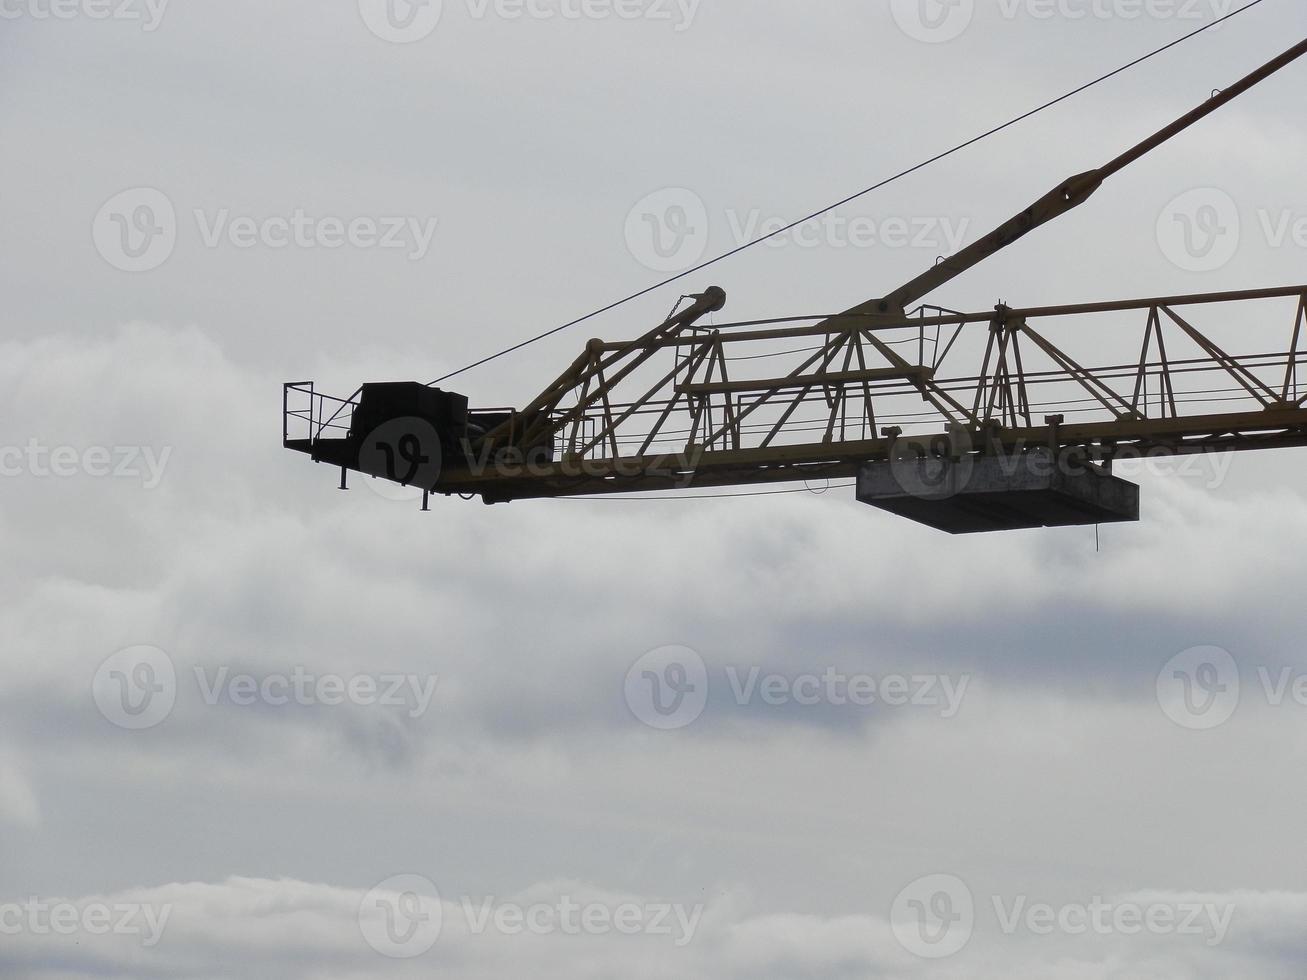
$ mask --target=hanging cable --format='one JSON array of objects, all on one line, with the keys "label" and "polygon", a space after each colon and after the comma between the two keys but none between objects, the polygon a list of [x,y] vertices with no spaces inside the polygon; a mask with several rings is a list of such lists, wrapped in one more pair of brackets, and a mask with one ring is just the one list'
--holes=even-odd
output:
[{"label": "hanging cable", "polygon": [[435,385],[497,360],[634,301],[662,288],[716,265],[770,239],[777,237],[949,157],[1103,83],[1164,53],[1264,2],[1264,0],[1252,0],[1243,6],[1155,50],[1012,119],[909,168],[802,218],[714,257],[680,273],[604,306],[578,318],[481,359],[437,379],[429,384]]}]

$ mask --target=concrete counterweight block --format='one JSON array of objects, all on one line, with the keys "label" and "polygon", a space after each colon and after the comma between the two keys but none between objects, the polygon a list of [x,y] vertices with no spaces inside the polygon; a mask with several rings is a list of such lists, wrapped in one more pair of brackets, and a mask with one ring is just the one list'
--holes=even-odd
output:
[{"label": "concrete counterweight block", "polygon": [[1140,487],[1113,476],[1097,465],[1043,449],[1008,455],[983,455],[972,453],[953,458],[924,456],[865,463],[858,475],[857,500],[952,534],[1049,527],[1076,526],[1139,521]]}]

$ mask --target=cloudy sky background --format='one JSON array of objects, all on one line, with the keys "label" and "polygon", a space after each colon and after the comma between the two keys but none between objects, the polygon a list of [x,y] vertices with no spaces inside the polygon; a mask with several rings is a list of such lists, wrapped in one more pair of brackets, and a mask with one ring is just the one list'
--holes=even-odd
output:
[{"label": "cloudy sky background", "polygon": [[[734,246],[728,213],[793,219],[1195,29],[1228,4],[1158,5],[1167,16],[1036,16],[1042,5],[985,5],[956,39],[925,43],[901,29],[888,2],[703,0],[686,19],[510,19],[451,0],[429,38],[404,46],[378,39],[354,2],[177,3],[151,32],[134,20],[40,20],[24,1],[0,22],[1,259],[6,282],[0,375],[5,447],[141,447],[167,460],[161,478],[5,475],[0,576],[0,903],[133,904],[172,910],[157,946],[128,935],[0,933],[0,972],[7,977],[366,977],[1133,978],[1300,977],[1306,957],[1307,870],[1301,850],[1307,706],[1269,703],[1257,673],[1307,672],[1300,633],[1305,454],[1251,454],[1189,474],[1143,473],[1145,521],[1133,526],[1062,530],[956,540],[857,505],[849,492],[690,503],[536,502],[500,507],[440,500],[430,515],[364,487],[338,494],[335,474],[280,449],[281,382],[311,378],[344,395],[363,380],[428,379],[655,281],[623,233],[632,206],[663,187],[693,189],[710,212],[710,253]],[[932,297],[955,309],[1044,304],[1303,283],[1306,251],[1260,234],[1259,209],[1306,219],[1300,63],[1113,181],[1088,205]],[[1039,118],[849,207],[847,216],[950,219],[982,234],[1067,176],[1096,166],[1301,38],[1307,15],[1293,0],[1268,3]],[[763,247],[459,382],[477,404],[524,403],[592,337],[643,332],[688,288],[724,285],[732,317],[834,312],[895,287],[935,261],[932,249]],[[298,207],[317,216],[438,219],[430,251],[417,261],[395,250],[206,247],[193,213],[289,217]],[[970,679],[961,708],[737,705],[725,671],[939,674]],[[610,908],[626,903],[706,906],[694,937],[472,934],[461,902],[548,903],[563,895]],[[440,675],[431,707],[206,705],[195,674],[288,674],[296,668],[340,675]],[[1191,936],[1004,935],[993,903],[1089,904],[1100,896],[1122,904],[1233,907],[1222,943]],[[707,662],[712,692],[701,718],[680,731],[658,732],[635,719],[622,694],[628,670],[650,649],[689,646]],[[154,729],[126,732],[99,711],[91,685],[106,657],[137,644],[165,650],[179,675],[176,709]],[[140,186],[167,194],[180,218],[176,250],[159,269],[129,275],[99,254],[91,228],[106,200]],[[1223,647],[1241,667],[1242,702],[1226,724],[1207,732],[1178,726],[1157,703],[1158,672],[1182,650]],[[1244,232],[1230,261],[1203,275],[1180,269],[1157,243],[1157,220],[1179,193],[1217,187],[1237,203]],[[424,956],[395,960],[373,950],[358,915],[372,888],[398,874],[429,878],[444,901],[444,932]],[[975,935],[955,957],[918,958],[890,929],[896,897],[922,877],[943,874],[964,882],[976,903]]]}]

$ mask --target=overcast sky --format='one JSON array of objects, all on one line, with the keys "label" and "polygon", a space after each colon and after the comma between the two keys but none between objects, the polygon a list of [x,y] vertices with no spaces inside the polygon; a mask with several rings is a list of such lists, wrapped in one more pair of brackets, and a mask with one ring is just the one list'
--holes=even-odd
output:
[{"label": "overcast sky", "polygon": [[[0,343],[0,536],[0,975],[20,980],[89,978],[815,978],[1301,978],[1304,967],[1307,662],[1301,638],[1307,454],[1289,451],[1142,470],[1142,523],[1074,529],[955,539],[856,504],[850,491],[694,502],[433,503],[432,513],[363,482],[340,494],[335,473],[280,448],[281,382],[311,379],[343,395],[365,380],[426,380],[596,307],[890,175],[1207,23],[1238,5],[1224,0],[583,0],[328,1],[0,0],[0,260],[5,288]],[[458,381],[478,405],[525,404],[592,338],[642,334],[687,290],[725,286],[732,318],[830,313],[887,292],[1075,174],[1099,165],[1303,37],[1307,11],[1298,0],[1271,1],[1006,133],[849,206],[803,239],[759,248]],[[1302,62],[1110,182],[1089,204],[931,297],[966,311],[1307,282]],[[1186,207],[1216,246],[1181,250],[1165,230]],[[642,215],[671,201],[690,209],[656,249]],[[1262,345],[1262,327],[1224,324],[1230,344]],[[906,244],[885,233],[897,219],[924,233]]]}]

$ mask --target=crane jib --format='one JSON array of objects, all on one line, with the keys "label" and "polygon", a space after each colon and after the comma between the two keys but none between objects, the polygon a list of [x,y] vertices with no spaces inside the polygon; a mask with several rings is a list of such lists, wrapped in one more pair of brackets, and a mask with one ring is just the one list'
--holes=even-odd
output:
[{"label": "crane jib", "polygon": [[[1138,520],[1139,489],[1112,472],[1117,461],[1307,446],[1307,286],[1190,295],[965,314],[936,307],[906,312],[923,297],[1090,198],[1106,180],[1307,53],[1307,39],[1102,166],[1067,179],[995,229],[886,296],[833,315],[704,325],[727,302],[724,290],[710,288],[632,341],[591,341],[567,368],[523,408],[470,408],[466,396],[413,382],[365,385],[351,398],[330,398],[307,381],[284,386],[284,445],[340,469],[343,489],[351,472],[409,487],[426,505],[431,495],[480,497],[485,503],[800,483],[811,488],[854,478],[863,503],[954,533]],[[1252,318],[1278,329],[1284,343],[1250,345]],[[1139,352],[1136,359],[1104,354],[1103,328]]]}]

